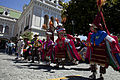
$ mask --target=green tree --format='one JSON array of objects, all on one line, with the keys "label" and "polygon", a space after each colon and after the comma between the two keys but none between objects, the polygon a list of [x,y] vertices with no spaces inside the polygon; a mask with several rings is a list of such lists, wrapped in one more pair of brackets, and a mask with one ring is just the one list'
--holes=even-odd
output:
[{"label": "green tree", "polygon": [[[104,10],[104,15],[107,26],[111,34],[112,32],[115,36],[116,35],[120,34],[120,1],[114,0],[116,2],[110,2],[106,4],[103,8],[104,9],[103,12]],[[109,6],[109,4],[110,4],[110,5]]]},{"label": "green tree", "polygon": [[[95,16],[95,15],[97,12],[97,6],[95,1],[93,0],[88,0],[86,3],[86,0],[71,0],[69,3],[69,5],[67,9],[66,10],[66,14],[67,20],[65,26],[65,27],[67,31],[67,33],[72,32],[69,34],[73,34],[73,31],[74,29],[74,33],[81,34],[87,35],[85,34],[87,34],[89,30],[88,27],[90,22],[91,24],[93,20]],[[74,21],[74,24],[72,24],[72,21]]]},{"label": "green tree", "polygon": [[[67,17],[67,21],[66,21],[65,25],[64,25],[67,31],[67,33],[73,34],[73,29],[74,31],[74,33],[80,34],[87,35],[89,31],[89,24],[93,22],[94,19],[96,14],[97,14],[98,10],[96,2],[96,0],[87,0],[89,1],[83,0],[72,0],[68,3],[69,5],[64,4],[68,7],[63,7],[64,8],[63,10],[63,14]],[[118,0],[107,0],[107,2],[103,7],[103,14],[105,18],[106,24],[108,28],[109,31],[114,34],[119,34],[120,28],[120,13],[119,15],[120,9],[120,1]],[[73,26],[72,21],[74,21],[74,25]]]}]

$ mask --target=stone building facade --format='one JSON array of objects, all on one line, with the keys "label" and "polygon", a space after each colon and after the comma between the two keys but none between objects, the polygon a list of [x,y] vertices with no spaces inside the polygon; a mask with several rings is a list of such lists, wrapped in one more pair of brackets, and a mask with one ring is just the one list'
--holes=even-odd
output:
[{"label": "stone building facade", "polygon": [[60,19],[58,20],[61,21],[61,9],[62,9],[58,4],[58,0],[31,0],[29,4],[28,5],[24,5],[23,7],[23,11],[18,21],[17,22],[18,27],[17,31],[18,37],[21,33],[22,34],[26,31],[30,31],[34,34],[39,34],[41,41],[44,37],[45,40],[45,34],[46,30],[42,28],[43,24],[46,24],[48,29],[49,27],[49,22],[52,21],[55,27],[57,25],[55,19],[56,18]]}]

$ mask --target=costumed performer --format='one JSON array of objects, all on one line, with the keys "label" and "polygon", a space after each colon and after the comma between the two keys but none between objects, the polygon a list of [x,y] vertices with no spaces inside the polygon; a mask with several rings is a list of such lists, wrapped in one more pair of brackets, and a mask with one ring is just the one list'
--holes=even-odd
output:
[{"label": "costumed performer", "polygon": [[42,55],[42,61],[46,61],[46,65],[50,65],[50,62],[52,58],[53,48],[54,43],[53,42],[51,39],[52,33],[49,31],[46,32],[46,38],[47,36],[46,40],[47,39],[43,44]]},{"label": "costumed performer", "polygon": [[40,35],[35,34],[33,39],[31,40],[32,48],[32,62],[34,62],[34,57],[36,56],[39,63],[40,59],[40,53],[42,45],[42,41],[38,39],[38,36]]},{"label": "costumed performer", "polygon": [[[89,25],[92,27],[90,27],[93,33],[92,33],[91,37],[90,41],[91,39],[91,47],[93,47],[89,49],[91,49],[90,60],[91,68],[91,72],[93,72],[93,73],[90,77],[90,79],[96,79],[97,67],[97,65],[100,65],[100,79],[104,80],[102,79],[104,79],[102,75],[103,74],[107,73],[106,72],[106,70],[110,64],[114,69],[119,71],[120,69],[120,67],[118,66],[120,66],[116,58],[115,59],[115,55],[112,53],[117,53],[115,52],[119,53],[119,50],[116,48],[114,46],[116,42],[115,39],[114,39],[105,32],[107,31],[104,31],[102,25],[100,23],[101,19],[101,15],[99,11],[93,23]],[[115,49],[113,51],[112,47],[112,45]],[[110,50],[111,48],[111,52]]]}]

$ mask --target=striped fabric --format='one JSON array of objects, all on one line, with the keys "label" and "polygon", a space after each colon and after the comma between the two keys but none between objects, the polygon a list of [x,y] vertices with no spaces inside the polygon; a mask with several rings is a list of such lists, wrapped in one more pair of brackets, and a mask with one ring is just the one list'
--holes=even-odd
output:
[{"label": "striped fabric", "polygon": [[94,46],[92,51],[90,60],[90,64],[93,64],[94,63],[102,66],[107,67],[109,63],[107,52],[106,45],[105,47],[105,42],[103,42],[101,46]]}]

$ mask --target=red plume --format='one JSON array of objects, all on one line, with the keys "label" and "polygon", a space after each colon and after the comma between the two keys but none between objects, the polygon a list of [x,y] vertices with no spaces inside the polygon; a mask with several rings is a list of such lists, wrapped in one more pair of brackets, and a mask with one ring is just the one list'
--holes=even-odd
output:
[{"label": "red plume", "polygon": [[55,20],[57,23],[58,25],[59,21],[56,17]]},{"label": "red plume", "polygon": [[51,20],[49,23],[50,27],[53,27],[53,22]]},{"label": "red plume", "polygon": [[105,4],[106,0],[97,0],[97,4],[99,8],[100,7]]},{"label": "red plume", "polygon": [[62,21],[60,22],[65,23],[66,21],[66,17],[62,18]]}]

